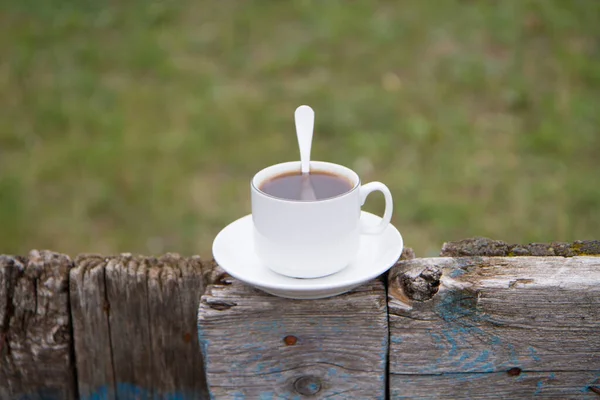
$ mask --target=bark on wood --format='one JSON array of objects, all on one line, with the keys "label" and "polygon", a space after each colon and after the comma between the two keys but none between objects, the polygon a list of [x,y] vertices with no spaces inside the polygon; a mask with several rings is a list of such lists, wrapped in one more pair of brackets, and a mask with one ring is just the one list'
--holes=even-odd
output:
[{"label": "bark on wood", "polygon": [[[204,277],[199,257],[185,258],[175,255],[167,255],[158,259],[126,255],[117,257],[103,258],[96,256],[80,256],[72,273],[72,288],[75,338],[79,376],[79,382],[82,398],[94,398],[98,396],[110,398],[207,398],[202,358],[197,338],[196,325],[197,306],[204,286]],[[90,330],[95,330],[95,334],[90,335]]]},{"label": "bark on wood", "polygon": [[[528,397],[537,390],[538,381],[547,388],[547,393],[567,393],[570,399],[593,393],[583,389],[600,376],[600,257],[575,257],[571,258],[547,257],[467,257],[420,259],[402,262],[389,273],[390,393],[393,398],[409,395],[413,389],[422,394],[431,393],[431,397],[451,397],[490,398],[488,394],[478,389],[469,389],[487,377],[498,386],[490,392],[492,396],[501,395],[507,398]],[[431,299],[424,301],[407,290],[413,282],[418,281],[426,269],[440,270],[442,275]],[[502,373],[517,367],[532,379],[508,380]],[[559,373],[579,373],[580,378],[554,380],[546,385],[544,375],[559,377]]]},{"label": "bark on wood", "polygon": [[36,399],[76,399],[75,373],[72,356],[69,308],[68,276],[72,263],[67,256],[46,251],[34,251],[27,258],[0,256],[0,398],[5,399],[19,398]]},{"label": "bark on wood", "polygon": [[199,334],[206,362],[207,378],[212,397],[219,399],[255,398],[286,399],[308,396],[314,398],[358,399],[362,398],[385,399],[387,344],[388,339],[385,288],[381,281],[375,280],[347,294],[327,299],[308,301],[285,299],[269,295],[230,278],[223,278],[220,285],[210,285],[202,299],[199,310]]}]

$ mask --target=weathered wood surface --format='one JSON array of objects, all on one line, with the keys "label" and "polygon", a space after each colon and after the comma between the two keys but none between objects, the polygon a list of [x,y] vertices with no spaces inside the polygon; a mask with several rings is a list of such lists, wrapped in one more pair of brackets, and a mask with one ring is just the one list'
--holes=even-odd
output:
[{"label": "weathered wood surface", "polygon": [[[402,262],[390,272],[388,294],[390,341],[390,397],[431,398],[528,398],[537,394],[571,398],[583,398],[597,395],[587,388],[599,384],[600,374],[600,257],[465,257],[420,259]],[[524,372],[516,379],[508,379],[507,371],[517,367]],[[489,382],[488,389],[481,387],[484,381]]]},{"label": "weathered wood surface", "polygon": [[27,258],[6,256],[0,256],[0,399],[76,399],[75,372],[72,359],[68,290],[68,274],[73,262],[66,256],[45,251],[32,251]]},{"label": "weathered wood surface", "polygon": [[71,272],[71,295],[79,389],[82,399],[110,398],[156,398],[199,399],[207,398],[205,378],[202,357],[197,337],[196,319],[198,302],[204,287],[203,265],[198,257],[186,258],[175,255],[168,255],[158,258],[124,255],[106,258],[91,255],[77,257],[75,267]]},{"label": "weathered wood surface", "polygon": [[[390,398],[396,400],[407,399],[512,399],[550,398],[563,400],[570,399],[583,399],[596,400],[600,398],[600,372],[579,371],[573,372],[522,372],[518,374],[512,372],[476,373],[429,375],[397,375],[393,377],[394,387]],[[598,387],[597,392],[592,391],[594,387]]]},{"label": "weathered wood surface", "polygon": [[381,280],[375,280],[349,293],[336,297],[314,301],[293,300],[275,297],[245,285],[236,280],[226,277],[221,279],[221,284],[209,286],[201,301],[198,320],[200,340],[205,354],[207,377],[212,399],[296,399],[304,398],[367,399],[383,399],[386,395],[386,373],[388,332],[385,288]]},{"label": "weathered wood surface", "polygon": [[483,237],[466,238],[459,241],[444,243],[440,255],[442,257],[460,257],[477,256],[502,257],[525,256],[553,256],[568,257],[581,256],[600,255],[600,240],[581,240],[570,243],[566,242],[539,243],[521,244],[510,244],[503,241],[490,239]]},{"label": "weathered wood surface", "polygon": [[[111,257],[80,255],[74,263],[65,255],[34,251],[27,257],[0,256],[0,399],[116,399],[209,399],[200,349],[203,345],[213,398],[386,398],[386,379],[390,398],[526,398],[539,397],[600,399],[600,257],[579,256],[600,254],[600,241],[519,245],[479,238],[445,244],[442,253],[456,258],[419,259],[401,262],[390,272],[387,301],[384,286],[378,279],[348,294],[319,301],[296,301],[267,295],[232,279],[213,263],[172,255],[157,258],[126,255]],[[197,307],[207,281],[214,284]],[[401,258],[412,258],[409,248]]]}]

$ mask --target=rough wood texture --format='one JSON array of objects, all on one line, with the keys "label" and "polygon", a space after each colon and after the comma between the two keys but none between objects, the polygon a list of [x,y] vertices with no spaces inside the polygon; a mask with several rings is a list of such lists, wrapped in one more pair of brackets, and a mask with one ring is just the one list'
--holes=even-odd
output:
[{"label": "rough wood texture", "polygon": [[453,242],[444,243],[441,251],[440,256],[445,257],[486,256],[558,256],[567,257],[591,255],[600,255],[600,241],[596,240],[578,241],[571,243],[560,242],[544,243],[533,243],[525,245],[517,244],[509,244],[505,242],[481,237],[475,237]]},{"label": "rough wood texture", "polygon": [[167,255],[158,259],[125,254],[118,257],[79,256],[71,274],[72,282],[71,287],[75,342],[79,386],[82,398],[151,398],[203,399],[207,397],[202,358],[196,333],[196,317],[198,302],[204,286],[204,277],[199,257],[185,258],[175,255]]},{"label": "rough wood texture", "polygon": [[327,299],[308,301],[285,299],[269,295],[230,278],[223,278],[220,285],[210,285],[200,303],[198,324],[200,339],[206,359],[207,378],[212,399],[266,399],[319,398],[352,399],[385,399],[387,348],[388,337],[385,289],[381,281],[375,280],[347,294]]},{"label": "rough wood texture", "polygon": [[[407,399],[521,399],[542,398],[565,399],[583,399],[596,400],[600,398],[600,372],[577,371],[579,372],[522,372],[518,375],[512,375],[505,372],[428,375],[397,375],[392,378],[396,387],[391,398],[395,400]],[[597,392],[592,391],[598,386]]]},{"label": "rough wood texture", "polygon": [[115,378],[112,363],[112,353],[110,340],[110,328],[108,319],[109,309],[109,302],[106,295],[105,278],[105,265],[109,259],[99,256],[78,256],[75,261],[75,266],[70,273],[70,286],[71,304],[78,383],[80,396],[85,399],[95,396],[102,399],[115,399]]},{"label": "rough wood texture", "polygon": [[[492,397],[527,398],[539,393],[576,398],[596,395],[587,388],[598,383],[600,373],[600,257],[466,257],[419,259],[402,262],[389,274],[390,378],[390,393],[392,398],[411,395],[411,389],[427,398],[488,398]],[[524,372],[521,379],[508,379],[506,372],[518,368]],[[493,387],[488,392],[480,385],[487,378]],[[436,269],[443,273],[436,283]],[[429,300],[420,301],[429,294]]]},{"label": "rough wood texture", "polygon": [[46,251],[32,251],[28,258],[0,256],[0,398],[5,399],[23,398],[28,399],[76,399],[75,372],[71,355],[71,339],[69,310],[68,275],[73,263],[67,256]]}]

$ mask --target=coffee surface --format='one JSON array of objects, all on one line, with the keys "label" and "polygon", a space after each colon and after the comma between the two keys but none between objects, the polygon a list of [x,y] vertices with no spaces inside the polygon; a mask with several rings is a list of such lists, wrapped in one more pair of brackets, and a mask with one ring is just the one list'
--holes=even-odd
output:
[{"label": "coffee surface", "polygon": [[[299,171],[278,175],[266,181],[260,185],[259,189],[264,192],[274,197],[290,200],[301,200],[301,196],[303,181],[303,176]],[[308,177],[314,191],[317,200],[321,200],[338,196],[351,190],[354,186],[349,180],[344,177],[330,173],[321,171],[311,171]]]}]

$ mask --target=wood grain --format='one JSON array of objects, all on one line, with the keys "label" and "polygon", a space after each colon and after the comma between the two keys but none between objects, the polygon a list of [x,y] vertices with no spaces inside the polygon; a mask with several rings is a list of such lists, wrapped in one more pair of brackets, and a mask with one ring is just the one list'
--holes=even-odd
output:
[{"label": "wood grain", "polygon": [[272,296],[230,278],[221,280],[221,285],[210,285],[202,298],[199,310],[198,330],[206,361],[207,378],[212,398],[221,399],[268,399],[287,399],[304,397],[315,398],[358,399],[385,399],[387,348],[388,337],[385,289],[381,281],[375,280],[347,294],[327,299],[306,301],[286,299]]},{"label": "wood grain", "polygon": [[71,312],[72,316],[78,383],[80,396],[84,399],[91,398],[100,393],[100,399],[116,399],[116,385],[113,364],[109,319],[110,305],[106,292],[105,281],[105,268],[108,258],[94,255],[80,255],[75,260],[75,266],[70,273]]},{"label": "wood grain", "polygon": [[600,387],[600,371],[592,372],[587,371],[569,372],[557,371],[559,372],[522,372],[517,376],[511,376],[505,372],[487,373],[470,373],[431,375],[392,375],[391,384],[394,389],[391,398],[396,399],[528,399],[534,398],[581,399],[596,400],[600,398],[599,394],[595,393],[591,388]]},{"label": "wood grain", "polygon": [[148,260],[142,257],[123,256],[110,259],[105,268],[106,292],[109,303],[109,321],[115,379],[117,384],[116,390],[117,398],[124,398],[131,395],[131,385],[150,391],[150,397],[161,381],[155,381],[152,371],[153,353],[150,320],[148,303],[147,266]]},{"label": "wood grain", "polygon": [[76,399],[75,371],[72,358],[69,308],[68,275],[73,262],[67,256],[47,251],[34,251],[27,258],[0,256],[0,398],[5,399],[17,398],[38,399]]},{"label": "wood grain", "polygon": [[[399,263],[389,275],[390,377],[390,392],[393,397],[404,394],[407,380],[413,379],[418,385],[425,381],[433,385],[454,379],[453,384],[460,386],[459,378],[466,373],[492,374],[519,368],[525,372],[584,372],[593,377],[600,369],[600,257],[466,257],[419,259]],[[437,293],[429,301],[412,300],[405,286],[412,279],[417,279],[426,268],[438,268],[443,272]],[[523,390],[536,388],[512,386],[503,389],[515,399]],[[574,380],[568,390],[582,391],[584,380]]]},{"label": "wood grain", "polygon": [[185,258],[176,255],[167,255],[157,260],[156,264],[150,265],[148,272],[148,306],[151,330],[152,368],[152,377],[161,381],[162,393],[177,393],[190,399],[199,399],[208,398],[204,368],[197,333],[197,311],[203,286],[202,267],[199,257]]},{"label": "wood grain", "polygon": [[196,322],[197,309],[205,278],[199,257],[185,258],[171,253],[160,258],[135,256],[126,254],[117,257],[79,256],[72,274],[72,284],[71,291],[73,304],[75,343],[77,358],[79,386],[82,398],[151,398],[208,399],[201,353],[197,337]]}]

